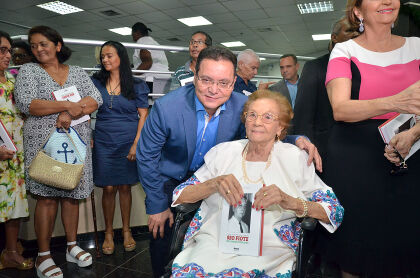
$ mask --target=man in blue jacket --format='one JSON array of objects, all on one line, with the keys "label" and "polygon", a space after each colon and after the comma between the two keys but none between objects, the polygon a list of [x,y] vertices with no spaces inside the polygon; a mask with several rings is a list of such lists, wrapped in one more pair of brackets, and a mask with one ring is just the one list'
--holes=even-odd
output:
[{"label": "man in blue jacket", "polygon": [[[236,57],[230,50],[219,47],[209,47],[201,51],[196,63],[196,73],[193,84],[187,85],[169,93],[155,102],[142,130],[137,149],[137,163],[140,180],[146,194],[146,212],[149,216],[148,224],[149,230],[153,235],[150,241],[150,252],[154,277],[160,277],[164,272],[164,268],[167,261],[171,232],[174,216],[171,207],[172,193],[175,187],[191,176],[204,162],[204,156],[210,148],[219,143],[244,138],[245,130],[240,118],[243,106],[247,99],[245,95],[232,91],[235,80]],[[316,148],[303,137],[298,138],[289,136],[288,141],[308,150],[310,157],[316,156],[317,167],[322,167]]]}]

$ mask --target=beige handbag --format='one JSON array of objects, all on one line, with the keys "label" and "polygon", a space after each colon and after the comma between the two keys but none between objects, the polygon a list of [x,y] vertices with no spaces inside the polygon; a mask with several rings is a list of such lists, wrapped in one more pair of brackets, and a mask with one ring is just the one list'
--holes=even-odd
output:
[{"label": "beige handbag", "polygon": [[[66,163],[58,161],[46,154],[42,147],[40,149],[31,163],[29,167],[29,176],[34,180],[40,183],[53,187],[66,190],[73,190],[79,183],[83,172],[84,162],[73,140],[66,130],[64,130],[74,146],[77,154],[80,160],[83,164],[76,164]],[[54,128],[43,144],[41,146],[44,146],[55,130]]]}]

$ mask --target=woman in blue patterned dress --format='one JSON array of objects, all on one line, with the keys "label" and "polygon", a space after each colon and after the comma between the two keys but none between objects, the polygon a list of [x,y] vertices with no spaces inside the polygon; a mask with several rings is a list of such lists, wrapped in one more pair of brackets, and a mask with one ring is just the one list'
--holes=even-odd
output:
[{"label": "woman in blue patterned dress", "polygon": [[130,214],[132,198],[131,193],[131,185],[138,183],[139,179],[137,172],[136,157],[136,149],[140,134],[148,113],[148,96],[149,90],[145,82],[138,79],[133,78],[130,67],[130,63],[126,49],[120,42],[108,41],[102,45],[100,53],[101,70],[93,76],[92,80],[102,95],[105,104],[98,110],[95,128],[93,159],[94,181],[95,185],[103,188],[102,204],[105,221],[105,239],[102,248],[104,254],[112,254],[114,250],[113,233],[113,220],[115,208],[115,199],[117,191],[119,192],[120,205],[123,227],[124,247],[127,252],[135,249],[136,245],[130,231]]},{"label": "woman in blue patterned dress", "polygon": [[[193,177],[175,189],[173,206],[182,203],[193,203],[199,200],[203,201],[188,230],[184,242],[184,249],[175,259],[172,268],[173,277],[249,277],[291,277],[295,262],[295,253],[300,232],[300,225],[295,218],[308,216],[316,219],[331,233],[335,231],[341,223],[344,211],[331,188],[325,185],[315,173],[314,166],[306,166],[307,154],[296,147],[280,141],[284,136],[293,115],[292,108],[285,97],[267,90],[258,90],[251,95],[245,105],[242,116],[248,139],[218,144],[205,155],[205,164],[195,173]],[[244,194],[243,186],[256,184],[266,184],[254,196],[252,207],[257,210],[264,209],[262,255],[257,257],[222,253],[218,248],[222,207],[225,202],[232,206],[239,205]]]}]

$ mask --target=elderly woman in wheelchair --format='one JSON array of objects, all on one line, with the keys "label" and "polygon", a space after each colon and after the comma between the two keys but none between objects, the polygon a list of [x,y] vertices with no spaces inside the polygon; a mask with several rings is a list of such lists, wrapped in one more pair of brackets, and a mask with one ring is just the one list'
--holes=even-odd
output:
[{"label": "elderly woman in wheelchair", "polygon": [[[280,141],[285,135],[293,114],[292,109],[285,97],[267,90],[259,90],[251,95],[244,107],[242,118],[246,129],[247,139],[219,144],[210,150],[205,157],[205,164],[188,180],[175,189],[173,197],[173,206],[185,203],[192,203],[203,200],[186,233],[183,251],[177,255],[172,266],[172,277],[290,277],[295,265],[295,254],[301,229],[297,218],[310,217],[317,219],[330,233],[334,232],[342,222],[344,211],[331,188],[324,184],[315,173],[314,165],[306,166],[306,153],[294,146]],[[252,210],[264,211],[262,250],[259,256],[240,255],[223,253],[219,247],[219,240],[223,206],[225,202],[234,207],[240,205],[245,193],[245,189],[253,186],[261,188],[254,194]]]}]

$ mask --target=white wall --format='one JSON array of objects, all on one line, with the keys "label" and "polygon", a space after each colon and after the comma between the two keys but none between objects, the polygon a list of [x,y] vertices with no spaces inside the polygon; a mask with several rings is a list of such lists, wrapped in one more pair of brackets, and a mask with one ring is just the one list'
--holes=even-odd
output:
[{"label": "white wall", "polygon": [[[144,203],[145,193],[140,185],[134,185],[132,188],[132,206],[130,222],[131,226],[136,226],[147,225],[147,216],[145,213],[145,208]],[[91,203],[91,198],[89,198],[84,200],[80,201],[78,234],[93,232],[94,228]],[[28,194],[28,199],[30,215],[29,219],[26,221],[22,221],[20,232],[20,238],[27,240],[31,240],[36,239],[34,228],[34,213],[36,202],[37,201]],[[96,214],[98,231],[101,231],[105,229],[101,198],[102,198],[102,188],[95,187],[94,191],[95,197]],[[65,234],[61,219],[60,209],[59,209],[52,237],[58,236],[62,236]],[[116,207],[114,219],[114,228],[121,228],[122,224],[119,206],[119,199],[117,193],[116,200]]]}]

